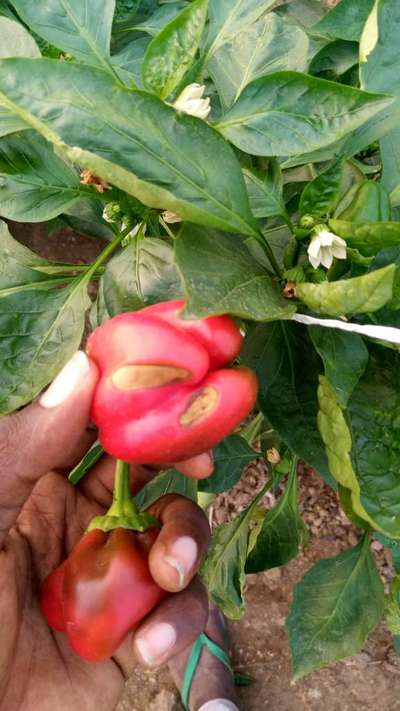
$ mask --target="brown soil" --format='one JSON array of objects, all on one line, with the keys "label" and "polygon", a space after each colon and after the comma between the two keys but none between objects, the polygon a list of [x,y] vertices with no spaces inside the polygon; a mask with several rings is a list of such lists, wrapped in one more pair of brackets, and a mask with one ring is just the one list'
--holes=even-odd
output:
[{"label": "brown soil", "polygon": [[[275,569],[261,575],[249,577],[246,594],[247,611],[242,621],[231,623],[233,663],[236,669],[251,675],[255,680],[252,685],[240,691],[243,711],[360,711],[400,711],[400,662],[394,653],[390,635],[383,625],[379,626],[360,654],[353,658],[312,674],[295,684],[291,682],[289,653],[285,627],[285,620],[291,600],[293,586],[311,565],[320,558],[334,556],[341,550],[358,542],[358,532],[345,518],[338,508],[335,496],[317,475],[308,469],[300,469],[300,499],[302,512],[311,534],[309,548],[282,569]],[[178,695],[166,669],[156,673],[147,673],[137,669],[127,684],[126,691],[116,711],[181,711]],[[11,225],[13,234],[35,251],[50,259],[80,262],[90,261],[101,248],[100,241],[77,236],[67,230],[56,236],[48,237],[40,226]],[[214,524],[223,522],[244,508],[264,479],[263,469],[258,465],[249,468],[239,485],[228,494],[221,495],[214,504],[212,519]],[[382,577],[386,585],[392,574],[390,560],[378,542],[374,545]],[[274,504],[270,494],[264,502],[267,507]]]}]

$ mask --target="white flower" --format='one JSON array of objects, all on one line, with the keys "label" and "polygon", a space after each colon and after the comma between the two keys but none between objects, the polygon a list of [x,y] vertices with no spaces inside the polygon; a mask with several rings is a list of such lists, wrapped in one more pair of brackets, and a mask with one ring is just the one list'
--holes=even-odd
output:
[{"label": "white flower", "polygon": [[345,241],[333,233],[325,229],[323,229],[314,235],[308,248],[308,253],[309,261],[316,270],[321,264],[328,269],[332,266],[334,256],[336,259],[346,259],[347,253],[347,246]]},{"label": "white flower", "polygon": [[170,224],[178,223],[182,221],[182,217],[181,219],[177,214],[172,211],[168,210],[167,210],[162,213],[162,218],[165,223]]},{"label": "white flower", "polygon": [[210,98],[202,99],[206,87],[197,83],[192,83],[185,88],[176,100],[173,105],[177,110],[202,119],[205,120],[208,116],[211,110],[210,102]]}]

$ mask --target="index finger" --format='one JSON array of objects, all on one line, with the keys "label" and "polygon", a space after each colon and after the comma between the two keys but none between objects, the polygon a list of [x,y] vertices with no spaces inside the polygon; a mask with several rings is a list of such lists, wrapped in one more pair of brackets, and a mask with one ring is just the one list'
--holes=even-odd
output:
[{"label": "index finger", "polygon": [[211,535],[208,522],[204,513],[197,504],[183,497],[174,495],[167,495],[156,502],[150,507],[149,512],[161,521],[162,527],[159,535],[151,550],[149,557],[149,565],[151,573],[154,579],[161,587],[170,592],[177,592],[185,588],[197,573],[207,550]]}]

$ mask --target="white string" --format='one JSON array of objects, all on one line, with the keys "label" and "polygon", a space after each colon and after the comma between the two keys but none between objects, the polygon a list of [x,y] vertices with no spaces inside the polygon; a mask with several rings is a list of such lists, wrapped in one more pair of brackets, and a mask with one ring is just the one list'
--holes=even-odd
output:
[{"label": "white string", "polygon": [[376,339],[396,344],[400,344],[400,329],[391,327],[376,325],[364,325],[333,319],[321,319],[301,314],[295,314],[291,319],[295,321],[310,326],[319,326],[341,330],[356,333]]}]

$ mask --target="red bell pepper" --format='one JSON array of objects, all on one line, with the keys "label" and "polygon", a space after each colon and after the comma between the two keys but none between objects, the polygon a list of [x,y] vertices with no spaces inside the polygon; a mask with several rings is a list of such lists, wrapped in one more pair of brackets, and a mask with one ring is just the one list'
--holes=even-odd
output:
[{"label": "red bell pepper", "polygon": [[66,632],[71,646],[79,656],[89,661],[102,661],[113,655],[129,632],[167,593],[156,584],[149,572],[147,558],[159,530],[152,528],[142,533],[122,528],[117,528],[109,532],[98,529],[92,530],[81,539],[65,562],[48,576],[42,589],[41,608],[50,626],[57,630]]},{"label": "red bell pepper", "polygon": [[257,396],[257,382],[253,373],[245,368],[224,369],[238,354],[242,343],[240,331],[232,319],[227,316],[212,317],[196,321],[179,319],[179,313],[185,302],[174,301],[155,305],[137,312],[120,314],[99,327],[89,338],[87,352],[99,367],[100,377],[92,405],[92,417],[99,428],[100,441],[105,450],[117,458],[133,463],[167,465],[194,457],[212,448],[240,424],[253,407]]}]

